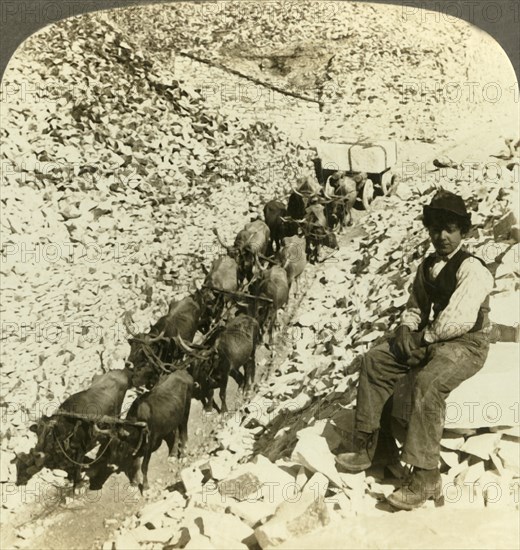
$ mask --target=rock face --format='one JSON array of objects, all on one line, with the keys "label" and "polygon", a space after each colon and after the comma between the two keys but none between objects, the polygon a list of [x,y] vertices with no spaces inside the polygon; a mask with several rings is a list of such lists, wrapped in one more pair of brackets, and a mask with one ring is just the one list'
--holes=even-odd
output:
[{"label": "rock face", "polygon": [[[106,18],[88,17],[64,21],[25,42],[4,76],[13,86],[32,85],[44,95],[52,88],[66,94],[61,99],[44,96],[36,105],[22,93],[1,104],[4,136],[3,161],[9,165],[2,191],[2,246],[6,247],[1,269],[4,286],[10,290],[2,304],[3,404],[9,409],[1,428],[1,445],[7,459],[2,461],[2,482],[12,481],[15,473],[10,461],[14,452],[28,451],[35,441],[26,428],[36,420],[34,411],[52,411],[66,396],[85,388],[95,372],[122,367],[129,353],[128,332],[144,332],[167,311],[169,303],[192,292],[203,277],[201,266],[209,267],[215,258],[225,252],[211,237],[210,227],[218,225],[229,242],[247,221],[261,213],[264,196],[286,192],[287,173],[271,174],[266,167],[292,159],[295,172],[304,171],[310,154],[266,122],[244,122],[209,108],[206,100],[188,83],[180,82],[173,73],[148,61],[138,47]],[[59,61],[53,59],[61,44],[73,44]],[[99,68],[91,73],[91,60],[98,59]],[[234,450],[245,445],[233,441]],[[66,92],[74,89],[74,101]],[[128,402],[136,396],[129,391]]]},{"label": "rock face", "polygon": [[517,237],[518,233],[518,215],[514,210],[510,210],[494,225],[493,230],[494,235],[495,239],[508,238],[513,238],[517,242],[519,242]]},{"label": "rock face", "polygon": [[[247,9],[238,2],[231,2],[214,11],[194,6],[187,18],[184,6],[146,7],[118,11],[114,18],[122,29],[164,66],[171,65],[172,51],[186,51],[254,78],[254,82],[239,82],[216,70],[208,79],[198,66],[192,69],[195,79],[209,102],[240,113],[242,117],[258,117],[262,120],[271,120],[278,115],[280,124],[305,131],[305,116],[299,116],[299,101],[259,86],[255,82],[265,82],[320,102],[320,132],[308,133],[312,139],[338,137],[354,139],[367,135],[372,139],[420,140],[427,143],[440,142],[458,132],[474,132],[473,121],[493,109],[512,112],[515,107],[513,93],[492,105],[487,95],[490,73],[502,90],[510,89],[514,74],[506,57],[491,39],[485,39],[464,22],[456,18],[431,15],[435,20],[435,33],[431,33],[430,15],[419,9],[387,5],[374,7],[360,3],[326,4],[313,3],[273,4],[267,9],[259,4]],[[460,81],[461,71],[475,86],[471,92]],[[143,19],[153,22],[154,41],[143,25]],[[176,56],[175,63],[184,70],[189,69],[181,56]],[[231,25],[236,13],[240,18],[240,25]],[[307,127],[313,128],[314,119],[309,116]],[[284,119],[284,109],[295,115]],[[366,50],[367,39],[373,46]],[[417,33],[421,41],[413,40]]]},{"label": "rock face", "polygon": [[275,547],[292,537],[300,536],[312,531],[319,527],[327,524],[330,520],[327,508],[325,505],[323,497],[315,498],[313,494],[309,493],[302,493],[301,497],[295,502],[284,502],[277,509],[273,517],[266,523],[255,530],[255,536],[261,548]]},{"label": "rock face", "polygon": [[487,360],[483,368],[473,377],[467,380],[452,392],[447,400],[447,409],[446,428],[476,428],[502,426],[517,426],[519,421],[518,414],[511,405],[517,400],[520,383],[520,374],[519,369],[514,367],[520,363],[519,346],[515,343],[497,343],[491,345]]}]

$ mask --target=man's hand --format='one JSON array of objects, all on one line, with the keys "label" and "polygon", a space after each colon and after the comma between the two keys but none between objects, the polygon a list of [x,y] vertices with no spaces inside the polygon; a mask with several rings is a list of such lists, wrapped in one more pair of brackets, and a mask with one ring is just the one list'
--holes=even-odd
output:
[{"label": "man's hand", "polygon": [[394,339],[393,344],[393,350],[397,357],[405,360],[409,357],[414,346],[414,343],[411,335],[411,331],[409,327],[405,325],[400,325],[396,330]]},{"label": "man's hand", "polygon": [[426,344],[423,339],[424,334],[424,330],[420,331],[411,332],[410,335],[413,342],[413,346],[412,351],[420,348],[425,346]]},{"label": "man's hand", "polygon": [[409,357],[405,363],[410,367],[416,367],[420,365],[423,361],[425,359],[427,350],[426,347],[421,347],[412,351],[411,355]]},{"label": "man's hand", "polygon": [[412,355],[414,351],[419,349],[423,344],[423,331],[412,332],[407,325],[402,325],[397,328],[395,335],[393,344],[394,352],[398,358],[406,362]]}]

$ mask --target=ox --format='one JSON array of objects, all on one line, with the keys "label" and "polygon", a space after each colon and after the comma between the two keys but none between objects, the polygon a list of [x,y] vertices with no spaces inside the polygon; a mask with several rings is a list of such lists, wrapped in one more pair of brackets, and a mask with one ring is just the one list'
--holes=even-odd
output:
[{"label": "ox", "polygon": [[329,178],[329,181],[332,193],[327,192],[326,195],[328,200],[325,206],[325,212],[328,226],[331,230],[337,227],[343,228],[347,223],[347,217],[349,225],[352,220],[351,211],[357,199],[358,186],[362,181],[359,176],[348,177],[345,172],[337,172]]},{"label": "ox", "polygon": [[234,258],[238,265],[238,281],[240,286],[245,280],[250,281],[253,276],[254,265],[259,266],[258,255],[266,255],[270,237],[270,231],[268,226],[261,220],[256,220],[247,224],[236,236],[233,246],[231,247],[226,246],[221,239],[216,229],[213,230],[219,242],[227,251],[230,257]]},{"label": "ox", "polygon": [[[213,389],[218,388],[221,401],[221,413],[227,412],[226,396],[228,379],[230,374],[234,377],[238,384],[246,390],[250,388],[255,378],[255,354],[260,336],[260,327],[257,320],[252,316],[241,313],[227,322],[225,326],[215,333],[213,342],[209,350],[198,352],[184,343],[185,349],[197,359],[193,368],[193,377],[198,388],[198,393],[194,396],[202,401],[205,409],[210,411],[213,406],[218,410],[213,400]],[[244,376],[239,371],[240,367],[244,367]]]},{"label": "ox", "polygon": [[320,185],[309,176],[299,180],[298,186],[289,195],[287,207],[287,216],[290,218],[285,225],[285,236],[292,236],[297,234],[299,229],[299,223],[305,219],[306,213],[306,209],[311,205],[319,201],[319,196],[322,190]]},{"label": "ox", "polygon": [[[226,292],[235,292],[238,288],[238,266],[236,260],[226,255],[223,255],[214,260],[209,271],[205,270],[206,276],[204,283],[204,290],[206,293],[206,305],[209,311],[211,311],[213,319],[219,319],[227,301]],[[224,291],[220,294],[218,290]]]},{"label": "ox", "polygon": [[287,222],[284,222],[283,218],[287,216],[287,210],[284,204],[277,200],[272,200],[265,204],[263,212],[265,221],[270,231],[270,238],[268,250],[268,256],[272,255],[274,252],[274,243],[276,246],[276,250],[279,251],[281,247],[281,240],[285,237],[287,229]]},{"label": "ox", "polygon": [[238,265],[234,259],[226,255],[222,255],[215,260],[205,278],[204,285],[226,291],[236,291],[238,287],[237,272],[238,274]]},{"label": "ox", "polygon": [[150,372],[146,367],[153,363],[159,372],[163,369],[159,365],[171,363],[182,355],[182,351],[177,346],[175,340],[180,335],[187,343],[192,341],[198,329],[206,328],[209,324],[209,309],[206,305],[202,291],[197,291],[192,295],[186,297],[179,301],[173,301],[170,305],[168,314],[162,317],[151,328],[148,334],[138,334],[129,339],[131,350],[126,364],[133,365],[135,370],[134,385],[138,386],[144,384],[150,386],[151,380],[143,380],[142,371]]},{"label": "ox", "polygon": [[[108,451],[98,457],[99,459],[87,472],[92,490],[100,489],[111,474],[115,472],[124,472],[132,484],[138,484],[141,492],[148,489],[148,467],[151,456],[160,446],[163,440],[168,444],[169,456],[173,456],[175,444],[178,435],[177,456],[181,457],[187,441],[187,430],[193,384],[193,378],[184,370],[179,370],[162,377],[151,391],[139,396],[131,405],[126,418],[128,425],[101,431],[111,438]],[[142,482],[138,480],[139,469],[142,475]]]},{"label": "ox", "polygon": [[267,330],[270,336],[270,343],[272,343],[274,327],[276,319],[277,311],[287,303],[289,294],[289,284],[286,269],[276,265],[263,271],[255,283],[255,295],[266,298],[273,302],[267,304],[262,302],[255,306],[257,313],[257,319],[258,319],[263,331]]},{"label": "ox", "polygon": [[308,260],[312,263],[317,262],[320,248],[322,245],[330,248],[337,249],[338,245],[335,234],[327,229],[327,223],[324,211],[324,206],[316,204],[307,208],[306,215],[306,222],[304,227],[306,246],[306,253]]},{"label": "ox", "polygon": [[298,283],[298,278],[303,272],[307,263],[306,254],[306,245],[304,237],[294,236],[283,238],[283,246],[278,254],[278,258],[281,263],[282,267],[286,270],[289,289],[291,288],[293,282]]},{"label": "ox", "polygon": [[[67,472],[68,478],[75,485],[81,480],[81,468],[89,464],[83,464],[84,456],[97,445],[98,439],[93,431],[96,420],[102,420],[103,416],[119,416],[126,391],[131,385],[131,372],[128,368],[94,376],[90,387],[67,398],[60,406],[57,412],[51,416],[42,416],[37,424],[31,425],[30,430],[36,433],[38,438],[35,447],[28,453],[19,453],[13,461],[17,468],[17,485],[24,485],[39,471],[44,467],[52,469],[58,468]],[[92,421],[61,415],[59,413],[71,413],[79,415],[87,415]]]}]

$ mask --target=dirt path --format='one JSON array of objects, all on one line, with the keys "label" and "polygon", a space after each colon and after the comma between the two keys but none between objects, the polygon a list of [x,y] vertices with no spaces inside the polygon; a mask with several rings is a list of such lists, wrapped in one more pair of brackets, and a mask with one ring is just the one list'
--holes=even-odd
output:
[{"label": "dirt path", "polygon": [[[198,401],[193,400],[188,429],[190,435],[187,447],[187,456],[181,461],[167,458],[167,449],[165,444],[152,456],[149,473],[150,481],[150,489],[143,497],[136,488],[130,486],[124,474],[113,475],[107,482],[101,491],[91,491],[86,488],[81,488],[73,498],[70,492],[66,503],[56,504],[50,499],[31,505],[23,514],[14,528],[19,529],[25,525],[34,533],[35,527],[43,532],[34,538],[23,542],[21,546],[28,548],[52,548],[59,550],[94,548],[101,548],[102,544],[127,516],[134,514],[148,502],[153,501],[164,488],[173,485],[179,478],[179,471],[186,465],[205,456],[210,448],[214,448],[215,442],[214,433],[224,421],[219,415],[205,413]],[[230,411],[237,409],[243,398],[232,378],[228,387],[228,400]],[[15,543],[15,538],[4,539],[3,548],[11,548]]]},{"label": "dirt path", "polygon": [[[189,437],[186,456],[182,461],[168,458],[165,443],[152,457],[149,470],[150,490],[142,496],[137,489],[130,486],[124,474],[113,475],[100,491],[91,491],[83,486],[74,497],[68,489],[61,488],[62,502],[56,504],[56,499],[50,498],[36,502],[28,496],[27,501],[32,503],[18,515],[17,521],[10,525],[8,533],[4,533],[2,548],[52,548],[57,550],[82,549],[100,549],[103,544],[125,519],[133,515],[149,502],[159,499],[161,491],[178,482],[181,469],[191,463],[209,457],[209,452],[218,446],[215,435],[241,406],[245,398],[238,388],[234,380],[230,378],[228,386],[227,399],[229,410],[227,415],[221,416],[216,413],[206,413],[198,401],[192,400],[188,429]],[[263,357],[257,368],[257,383],[268,377],[273,367],[284,359],[287,350],[279,337],[275,342],[272,362],[266,360],[271,354],[261,345],[257,351],[257,359]],[[305,295],[305,289],[313,282],[311,272],[301,286],[303,291],[297,300],[293,299],[283,317],[283,323],[287,324]],[[28,539],[24,540],[17,538],[16,533],[26,531]],[[365,215],[359,211],[358,216]],[[352,227],[351,232],[357,231]]]}]

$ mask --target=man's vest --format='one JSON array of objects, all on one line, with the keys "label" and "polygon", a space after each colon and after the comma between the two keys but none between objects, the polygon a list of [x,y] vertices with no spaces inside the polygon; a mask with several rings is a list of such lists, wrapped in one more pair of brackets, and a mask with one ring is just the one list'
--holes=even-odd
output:
[{"label": "man's vest", "polygon": [[[436,258],[434,254],[427,257],[423,264],[425,285],[426,291],[433,305],[434,319],[446,308],[452,295],[455,290],[457,282],[456,276],[459,268],[463,261],[469,258],[475,258],[476,261],[480,261],[484,267],[487,267],[483,260],[464,250],[460,249],[455,255],[451,257],[438,275],[434,281],[430,275],[430,269],[433,265]],[[488,315],[489,309],[489,294],[480,307],[476,322],[469,332],[474,332],[489,327],[490,323]]]}]

